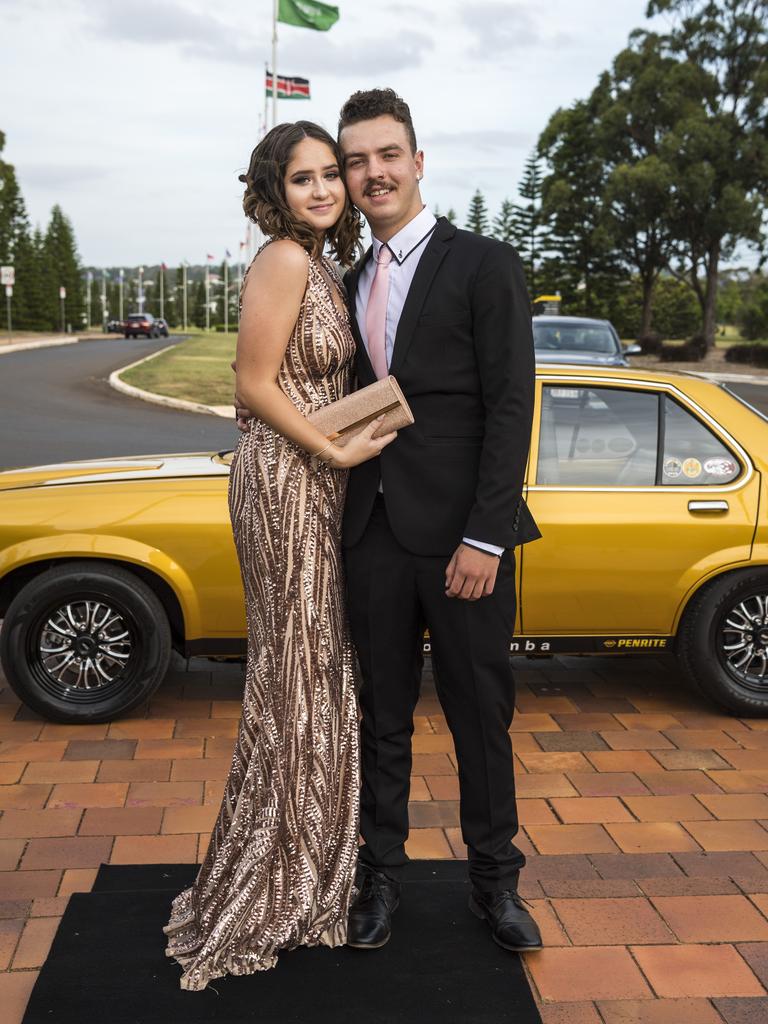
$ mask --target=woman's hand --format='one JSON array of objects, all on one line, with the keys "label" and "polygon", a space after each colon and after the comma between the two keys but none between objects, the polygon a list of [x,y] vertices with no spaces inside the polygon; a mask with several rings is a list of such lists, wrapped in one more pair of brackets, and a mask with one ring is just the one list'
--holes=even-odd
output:
[{"label": "woman's hand", "polygon": [[332,445],[322,456],[323,460],[329,462],[335,469],[348,469],[378,456],[383,449],[397,437],[397,432],[391,432],[376,438],[372,437],[384,419],[383,414],[371,423],[355,436],[343,447]]}]

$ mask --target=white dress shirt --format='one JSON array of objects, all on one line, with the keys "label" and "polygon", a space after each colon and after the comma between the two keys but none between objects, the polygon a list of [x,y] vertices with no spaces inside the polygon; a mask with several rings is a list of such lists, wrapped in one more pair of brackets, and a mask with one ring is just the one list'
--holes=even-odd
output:
[{"label": "white dress shirt", "polygon": [[[404,305],[420,259],[438,221],[425,205],[420,213],[386,243],[372,236],[373,258],[368,260],[359,275],[356,296],[356,318],[360,334],[368,351],[368,341],[365,322],[367,306],[376,271],[379,252],[384,243],[392,253],[392,259],[389,265],[389,287],[386,312],[385,341],[387,365],[391,363],[397,329]],[[503,553],[504,548],[485,542],[463,537],[465,543],[499,556]]]}]

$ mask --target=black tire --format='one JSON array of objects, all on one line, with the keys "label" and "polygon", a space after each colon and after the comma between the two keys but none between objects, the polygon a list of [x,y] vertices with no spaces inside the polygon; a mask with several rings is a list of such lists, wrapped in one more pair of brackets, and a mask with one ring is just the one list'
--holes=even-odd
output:
[{"label": "black tire", "polygon": [[124,336],[125,339],[128,339],[132,336],[128,333],[125,333]]},{"label": "black tire", "polygon": [[682,667],[691,681],[720,706],[737,716],[768,717],[768,567],[732,572],[704,586],[694,597],[686,610],[678,637],[678,656]]},{"label": "black tire", "polygon": [[47,719],[67,723],[93,723],[109,721],[133,709],[150,697],[166,674],[171,653],[171,633],[164,607],[149,587],[128,571],[112,565],[82,561],[55,567],[36,577],[17,594],[7,611],[0,636],[0,655],[7,680],[20,700]]}]

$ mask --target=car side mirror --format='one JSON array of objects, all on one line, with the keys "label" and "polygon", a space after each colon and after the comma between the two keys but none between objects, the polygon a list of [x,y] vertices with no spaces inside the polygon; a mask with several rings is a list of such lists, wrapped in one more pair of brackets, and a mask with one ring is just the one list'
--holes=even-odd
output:
[{"label": "car side mirror", "polygon": [[642,346],[636,343],[633,343],[623,349],[623,355],[637,355],[642,353]]}]

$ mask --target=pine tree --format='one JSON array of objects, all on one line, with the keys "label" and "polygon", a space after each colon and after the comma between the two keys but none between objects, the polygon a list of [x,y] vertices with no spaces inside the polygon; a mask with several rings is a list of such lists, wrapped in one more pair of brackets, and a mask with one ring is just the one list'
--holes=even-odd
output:
[{"label": "pine tree", "polygon": [[60,305],[58,295],[58,285],[54,279],[52,260],[46,242],[46,237],[39,226],[36,226],[32,235],[32,253],[34,266],[32,290],[33,298],[29,306],[30,328],[50,331],[61,330]]},{"label": "pine tree", "polygon": [[[14,166],[0,158],[0,265],[13,265],[16,245],[21,234],[30,228],[23,199],[16,176]],[[5,135],[0,130],[0,155],[5,147]]]},{"label": "pine tree", "polygon": [[51,217],[45,238],[45,247],[53,272],[46,285],[47,288],[54,289],[58,298],[58,289],[62,286],[66,288],[66,297],[64,303],[65,329],[79,330],[83,324],[83,285],[81,275],[80,263],[73,231],[71,224],[59,206],[55,205],[52,210]]},{"label": "pine tree", "polygon": [[446,219],[452,224],[455,224],[457,220],[457,215],[454,209],[451,206],[445,215]]},{"label": "pine tree", "polygon": [[488,213],[485,199],[481,191],[478,189],[473,196],[470,204],[465,227],[471,231],[478,234],[487,234],[489,228]]},{"label": "pine tree", "polygon": [[525,267],[528,286],[531,294],[534,298],[538,290],[537,280],[543,255],[548,246],[549,234],[542,207],[543,179],[540,156],[534,150],[526,162],[522,179],[518,188],[519,195],[527,202],[514,205],[512,240],[518,250]]},{"label": "pine tree", "polygon": [[505,242],[512,243],[516,241],[515,218],[515,205],[508,199],[504,199],[502,203],[498,214],[494,220],[492,233],[493,237]]}]

